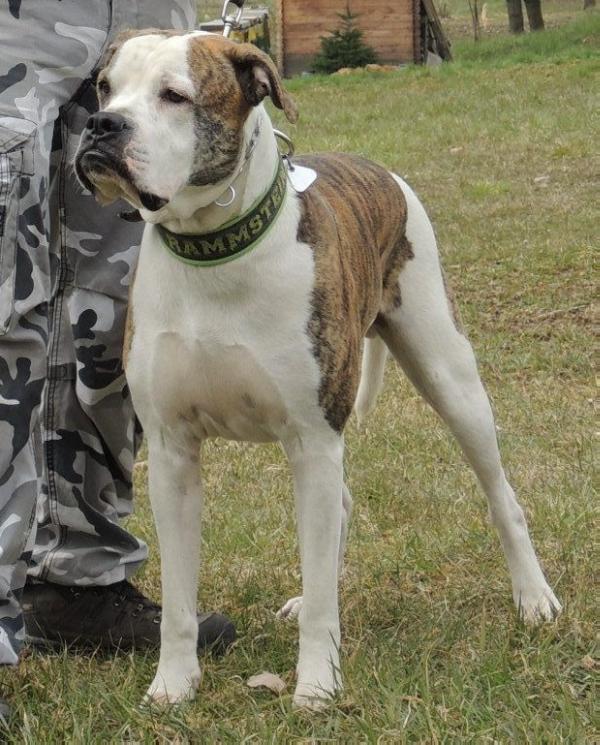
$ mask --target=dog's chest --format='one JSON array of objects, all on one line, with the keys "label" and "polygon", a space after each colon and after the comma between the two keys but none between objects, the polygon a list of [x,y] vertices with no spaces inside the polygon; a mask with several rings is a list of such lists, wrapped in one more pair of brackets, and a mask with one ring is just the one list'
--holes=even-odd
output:
[{"label": "dog's chest", "polygon": [[299,412],[315,410],[319,372],[306,331],[313,283],[313,265],[310,251],[294,246],[288,248],[294,267],[286,266],[287,247],[277,251],[277,262],[261,262],[259,254],[242,258],[228,266],[227,273],[186,266],[167,255],[163,246],[143,246],[132,298],[134,336],[127,369],[136,408],[151,413],[161,426],[186,428],[199,438],[221,436],[230,439],[260,442],[284,439],[291,421],[298,423]]},{"label": "dog's chest", "polygon": [[152,387],[160,391],[160,399],[155,403],[162,422],[186,426],[199,438],[221,436],[226,438],[261,442],[279,439],[282,429],[287,425],[288,413],[274,376],[264,367],[265,351],[233,339],[209,340],[207,335],[197,334],[192,338],[184,338],[176,332],[164,332],[155,339],[155,357],[151,368]]}]

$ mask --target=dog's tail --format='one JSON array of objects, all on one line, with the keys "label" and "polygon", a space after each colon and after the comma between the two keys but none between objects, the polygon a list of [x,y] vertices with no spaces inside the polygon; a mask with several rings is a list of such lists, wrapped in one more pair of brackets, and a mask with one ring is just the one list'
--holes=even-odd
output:
[{"label": "dog's tail", "polygon": [[361,377],[355,405],[355,409],[359,427],[362,427],[366,419],[375,407],[377,397],[382,387],[388,350],[386,345],[379,335],[371,338],[366,338],[361,371]]}]

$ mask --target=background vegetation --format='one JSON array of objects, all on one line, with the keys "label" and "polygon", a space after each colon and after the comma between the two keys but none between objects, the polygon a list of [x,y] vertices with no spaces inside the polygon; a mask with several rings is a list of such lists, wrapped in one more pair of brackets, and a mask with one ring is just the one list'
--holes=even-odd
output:
[{"label": "background vegetation", "polygon": [[[300,124],[290,130],[300,150],[346,150],[359,152],[393,168],[416,188],[434,219],[443,257],[496,412],[499,435],[507,469],[524,505],[541,561],[565,608],[559,622],[536,631],[525,630],[516,619],[499,542],[488,523],[483,498],[450,435],[392,364],[380,404],[365,433],[349,426],[347,470],[356,505],[341,596],[345,692],[328,713],[313,716],[291,710],[297,638],[296,625],[275,622],[275,610],[300,587],[290,479],[279,449],[214,442],[206,448],[205,471],[207,502],[200,605],[227,611],[237,622],[240,640],[226,659],[205,661],[203,684],[196,703],[170,711],[143,711],[137,706],[152,675],[158,656],[82,657],[29,653],[18,670],[1,673],[23,725],[4,737],[12,743],[256,743],[363,742],[591,743],[600,741],[598,714],[598,503],[593,458],[599,432],[594,420],[593,328],[598,314],[591,302],[598,245],[599,15],[578,13],[579,3],[544,3],[549,34],[512,39],[495,33],[475,46],[454,22],[456,64],[377,75],[299,79],[288,82],[301,110]],[[150,542],[152,556],[138,583],[152,596],[159,598],[158,552],[146,497],[146,465],[143,453],[135,471],[139,505],[130,526]],[[280,674],[289,685],[281,698],[246,688],[247,677],[264,669]],[[491,11],[501,17],[502,2],[489,1]]]}]

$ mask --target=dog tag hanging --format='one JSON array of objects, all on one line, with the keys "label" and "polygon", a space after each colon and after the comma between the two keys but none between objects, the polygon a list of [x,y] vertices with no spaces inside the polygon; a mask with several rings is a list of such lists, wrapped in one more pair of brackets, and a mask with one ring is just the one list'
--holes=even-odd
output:
[{"label": "dog tag hanging", "polygon": [[310,187],[317,177],[317,173],[313,169],[291,163],[289,159],[285,158],[288,178],[295,191],[299,193],[303,192]]},{"label": "dog tag hanging", "polygon": [[287,175],[290,182],[295,191],[299,193],[306,191],[317,178],[317,173],[313,169],[295,164],[292,159],[294,154],[295,148],[293,143],[290,137],[280,130],[274,129],[275,136],[287,145],[287,151],[281,155],[287,169]]}]

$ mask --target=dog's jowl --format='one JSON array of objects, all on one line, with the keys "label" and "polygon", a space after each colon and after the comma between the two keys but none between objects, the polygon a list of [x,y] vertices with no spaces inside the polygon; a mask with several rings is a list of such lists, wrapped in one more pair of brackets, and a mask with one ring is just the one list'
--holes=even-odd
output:
[{"label": "dog's jowl", "polygon": [[281,616],[299,612],[300,645],[295,704],[319,707],[341,688],[338,582],[352,500],[343,477],[343,429],[353,407],[361,419],[374,407],[388,351],[456,436],[485,493],[504,548],[516,607],[528,623],[552,619],[561,608],[540,569],[522,512],[502,468],[491,409],[479,377],[470,344],[457,323],[442,275],[433,229],[417,197],[399,177],[362,158],[336,154],[306,156],[296,161],[317,171],[317,180],[300,194],[291,186],[263,100],[266,96],[293,121],[297,112],[270,59],[252,46],[205,34],[167,34],[150,31],[117,39],[98,78],[101,111],[89,119],[75,162],[82,183],[105,202],[122,196],[138,209],[146,224],[130,305],[127,377],[148,440],[150,493],[160,541],[163,591],[162,646],[158,669],[147,694],[152,700],[174,702],[192,698],[201,677],[196,651],[196,606],[202,502],[199,462],[202,440],[213,436],[259,442],[280,441],[289,459],[296,489],[303,594],[284,605]]}]

